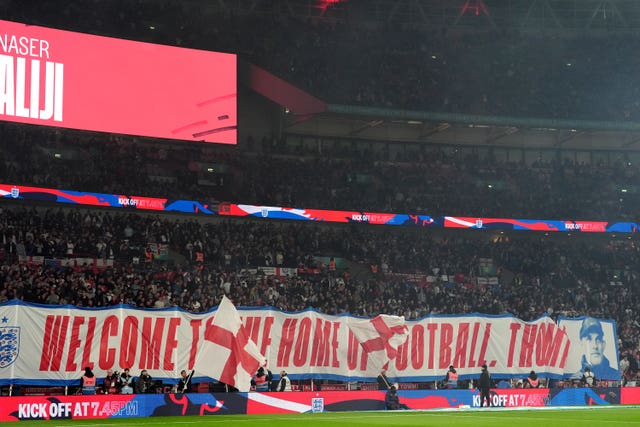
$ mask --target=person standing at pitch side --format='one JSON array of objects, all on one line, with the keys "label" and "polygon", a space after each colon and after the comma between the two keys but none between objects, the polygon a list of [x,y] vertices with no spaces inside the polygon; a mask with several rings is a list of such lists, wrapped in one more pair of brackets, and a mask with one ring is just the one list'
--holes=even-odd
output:
[{"label": "person standing at pitch side", "polygon": [[485,399],[489,408],[491,405],[490,389],[491,387],[491,376],[487,369],[487,365],[485,363],[482,367],[482,373],[481,371],[478,387],[480,391],[480,407],[483,407]]}]

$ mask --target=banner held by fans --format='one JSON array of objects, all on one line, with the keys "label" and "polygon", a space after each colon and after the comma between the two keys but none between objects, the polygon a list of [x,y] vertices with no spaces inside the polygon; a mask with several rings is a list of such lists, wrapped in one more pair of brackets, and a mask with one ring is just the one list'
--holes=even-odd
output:
[{"label": "banner held by fans", "polygon": [[[485,362],[495,378],[525,377],[534,369],[539,376],[558,379],[578,377],[584,365],[596,370],[602,379],[618,380],[620,376],[615,321],[605,319],[559,319],[559,324],[547,315],[532,321],[524,321],[511,315],[434,315],[404,322],[408,334],[395,333],[389,338],[390,317],[382,316],[372,320],[346,315],[328,315],[309,309],[294,314],[267,307],[237,309],[225,302],[215,309],[202,313],[191,313],[178,308],[148,310],[125,305],[96,309],[67,306],[34,305],[15,300],[0,304],[0,384],[78,385],[82,369],[88,365],[100,379],[110,369],[121,371],[128,367],[135,377],[144,368],[154,379],[174,381],[182,370],[196,370],[194,382],[222,380],[222,372],[229,372],[228,380],[255,374],[256,360],[263,361],[262,355],[269,355],[269,368],[275,372],[286,370],[291,379],[318,379],[374,382],[380,370],[371,356],[376,343],[385,349],[377,351],[387,359],[397,381],[414,382],[440,380],[450,364],[454,365],[461,379],[476,378]],[[364,322],[371,336],[363,338],[353,332],[359,322]],[[367,349],[360,343],[370,340],[371,347]]]}]

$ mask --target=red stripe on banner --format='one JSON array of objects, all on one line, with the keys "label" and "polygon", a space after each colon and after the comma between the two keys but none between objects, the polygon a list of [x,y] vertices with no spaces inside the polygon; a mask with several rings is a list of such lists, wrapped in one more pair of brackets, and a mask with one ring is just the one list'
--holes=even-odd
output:
[{"label": "red stripe on banner", "polygon": [[235,378],[238,368],[240,364],[246,372],[252,372],[257,362],[255,358],[248,352],[244,349],[248,342],[248,338],[241,326],[236,335],[230,331],[212,323],[205,333],[205,339],[211,342],[229,349],[230,354],[219,379],[223,383],[232,385],[235,384]]},{"label": "red stripe on banner", "polygon": [[397,356],[397,349],[392,346],[389,342],[394,335],[398,334],[400,335],[404,334],[407,329],[407,325],[398,325],[390,327],[387,325],[382,317],[376,317],[370,321],[380,336],[362,343],[362,346],[369,352],[378,351],[384,349],[391,360]]}]

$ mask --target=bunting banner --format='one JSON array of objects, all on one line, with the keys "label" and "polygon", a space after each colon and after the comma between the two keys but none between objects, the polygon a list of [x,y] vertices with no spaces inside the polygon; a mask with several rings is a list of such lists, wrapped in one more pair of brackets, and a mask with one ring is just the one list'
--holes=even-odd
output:
[{"label": "bunting banner", "polygon": [[[91,367],[100,380],[109,368],[118,371],[129,368],[135,377],[144,368],[156,380],[176,383],[181,369],[197,371],[194,383],[205,377],[220,380],[208,366],[215,358],[209,354],[215,344],[216,310],[195,314],[176,308],[146,310],[123,305],[98,309],[63,306],[31,305],[18,300],[0,304],[0,384],[53,385],[78,385],[84,367]],[[486,363],[494,378],[526,377],[533,369],[541,376],[558,379],[580,377],[583,367],[590,366],[599,379],[620,379],[616,328],[614,320],[588,318],[559,318],[558,323],[546,315],[528,323],[511,315],[490,316],[476,313],[465,315],[437,315],[406,321],[407,337],[398,347],[389,367],[390,380],[404,382],[442,380],[449,365],[454,365],[461,379],[478,378],[481,365]],[[267,368],[276,373],[285,369],[292,379],[322,379],[346,381],[374,381],[380,371],[369,353],[352,330],[353,323],[363,319],[347,315],[326,315],[310,309],[293,314],[262,306],[258,308],[238,308],[244,330],[261,354],[267,356]]]}]

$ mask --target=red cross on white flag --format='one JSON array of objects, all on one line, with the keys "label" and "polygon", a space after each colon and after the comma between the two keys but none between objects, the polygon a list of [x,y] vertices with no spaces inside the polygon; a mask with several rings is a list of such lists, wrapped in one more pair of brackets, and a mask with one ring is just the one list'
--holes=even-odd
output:
[{"label": "red cross on white flag", "polygon": [[236,388],[241,392],[249,392],[251,379],[259,367],[267,362],[254,342],[250,340],[249,336],[245,330],[238,312],[229,299],[225,296],[218,307],[212,323],[206,325],[204,333],[204,342],[196,358],[195,367],[197,371],[228,385]]},{"label": "red cross on white flag", "polygon": [[406,326],[404,317],[381,314],[372,319],[350,321],[348,325],[350,329],[361,344],[363,348],[369,355],[369,359],[374,367],[379,369],[384,367],[388,362],[396,357],[400,346],[404,344],[408,336],[408,327]]}]

